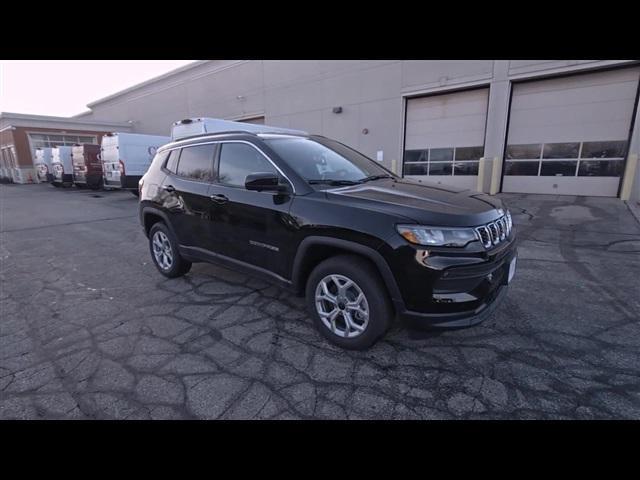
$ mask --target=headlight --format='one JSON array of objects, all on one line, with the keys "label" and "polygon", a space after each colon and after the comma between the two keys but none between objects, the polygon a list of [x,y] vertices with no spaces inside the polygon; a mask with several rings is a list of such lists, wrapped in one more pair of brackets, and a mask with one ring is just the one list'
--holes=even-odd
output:
[{"label": "headlight", "polygon": [[417,225],[398,225],[397,230],[401,236],[411,243],[419,245],[430,246],[445,246],[464,247],[469,243],[478,239],[477,235],[474,229],[468,228],[439,228],[425,227]]},{"label": "headlight", "polygon": [[512,218],[509,210],[507,210],[506,213],[505,217],[507,222],[509,232],[510,230],[511,232],[513,224],[512,222]]}]

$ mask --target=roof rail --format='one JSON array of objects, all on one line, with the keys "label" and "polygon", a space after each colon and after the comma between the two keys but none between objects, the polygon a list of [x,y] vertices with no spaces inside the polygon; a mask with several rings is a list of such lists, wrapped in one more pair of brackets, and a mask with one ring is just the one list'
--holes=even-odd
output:
[{"label": "roof rail", "polygon": [[228,133],[248,133],[252,134],[269,133],[275,133],[297,135],[309,135],[304,131],[264,125],[245,123],[205,117],[205,118],[184,119],[173,123],[171,138],[174,141],[205,134]]}]

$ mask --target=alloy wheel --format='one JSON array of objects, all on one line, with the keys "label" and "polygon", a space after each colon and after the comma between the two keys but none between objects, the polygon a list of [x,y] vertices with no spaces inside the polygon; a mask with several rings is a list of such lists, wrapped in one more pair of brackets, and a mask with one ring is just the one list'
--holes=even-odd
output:
[{"label": "alloy wheel", "polygon": [[353,338],[362,334],[367,328],[369,321],[369,306],[365,295],[360,287],[351,279],[343,275],[333,274],[325,277],[317,284],[315,295],[315,301],[316,309],[324,325],[335,335],[346,338]]},{"label": "alloy wheel", "polygon": [[153,236],[152,241],[153,251],[156,262],[163,270],[169,270],[173,264],[173,252],[170,241],[165,233],[161,231],[157,231]]}]

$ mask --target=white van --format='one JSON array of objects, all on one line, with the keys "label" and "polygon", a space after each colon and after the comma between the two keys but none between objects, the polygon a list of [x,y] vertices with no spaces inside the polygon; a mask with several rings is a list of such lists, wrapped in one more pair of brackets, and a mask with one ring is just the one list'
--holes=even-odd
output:
[{"label": "white van", "polygon": [[72,151],[72,147],[68,146],[59,146],[52,149],[52,163],[53,177],[52,184],[56,187],[64,186],[65,187],[69,187],[73,185],[73,172]]},{"label": "white van", "polygon": [[104,183],[105,188],[120,188],[132,191],[136,196],[138,192],[138,183],[149,167],[159,147],[172,141],[169,137],[151,135],[113,132],[103,135],[100,155],[103,167]]},{"label": "white van", "polygon": [[34,161],[38,182],[53,182],[52,155],[52,148],[35,148],[35,161]]}]

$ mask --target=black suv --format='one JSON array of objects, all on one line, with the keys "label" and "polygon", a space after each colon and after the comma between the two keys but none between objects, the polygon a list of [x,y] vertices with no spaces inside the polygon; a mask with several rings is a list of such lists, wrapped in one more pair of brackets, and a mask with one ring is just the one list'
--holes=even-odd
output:
[{"label": "black suv", "polygon": [[162,146],[140,182],[140,217],[156,267],[166,278],[187,274],[193,262],[211,262],[252,272],[306,296],[308,308],[319,331],[334,344],[351,349],[368,348],[387,330],[395,316],[429,327],[460,327],[473,325],[488,317],[504,295],[515,270],[516,248],[511,216],[499,199],[467,190],[402,179],[365,156],[338,142],[321,136],[268,133],[229,132],[199,135]]}]

